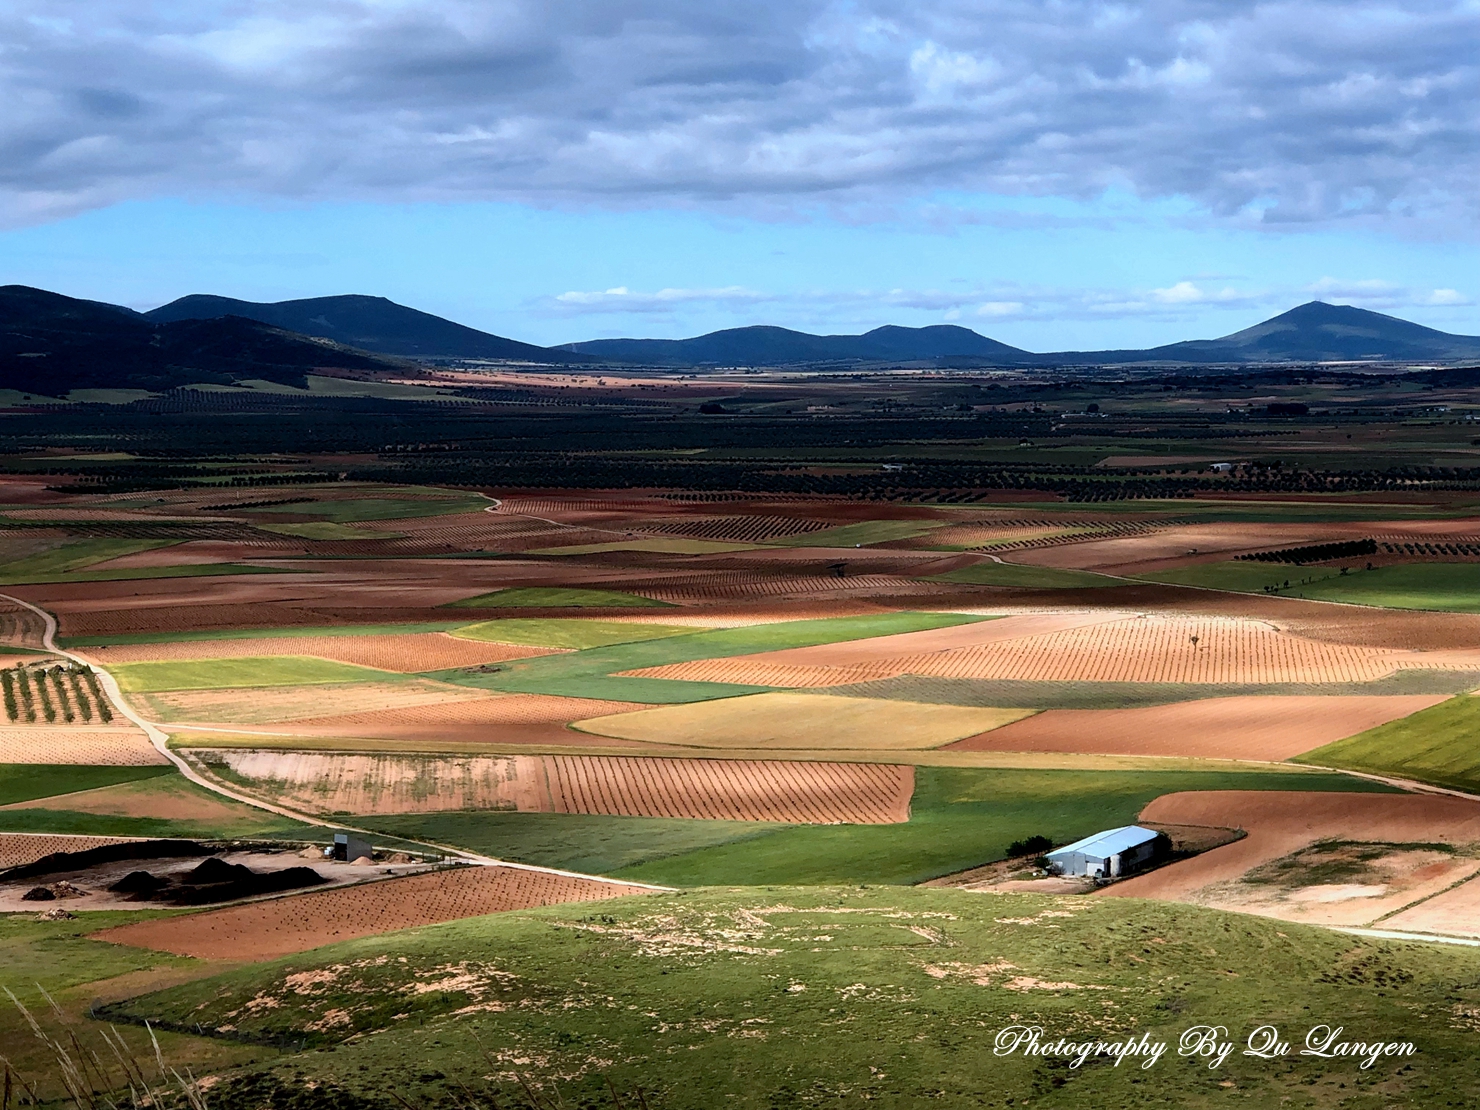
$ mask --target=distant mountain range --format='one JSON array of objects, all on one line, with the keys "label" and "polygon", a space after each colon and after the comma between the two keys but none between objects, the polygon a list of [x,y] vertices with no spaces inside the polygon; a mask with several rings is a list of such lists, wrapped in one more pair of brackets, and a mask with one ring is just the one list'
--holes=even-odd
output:
[{"label": "distant mountain range", "polygon": [[810,362],[969,361],[1019,367],[1148,363],[1211,363],[1448,360],[1480,357],[1480,337],[1454,335],[1364,309],[1313,301],[1249,328],[1218,339],[1186,341],[1149,349],[1034,353],[997,342],[963,327],[880,327],[862,335],[817,336],[775,327],[757,326],[724,330],[685,340],[612,339],[566,344],[563,349],[588,356],[666,366],[740,365],[769,366]]},{"label": "distant mountain range", "polygon": [[350,295],[261,303],[195,293],[142,314],[148,319],[159,323],[222,318],[229,315],[257,321],[300,334],[329,339],[353,348],[411,358],[441,357],[562,363],[590,361],[560,350],[552,350],[486,333],[376,296]]},{"label": "distant mountain range", "polygon": [[339,296],[263,304],[202,295],[188,296],[146,313],[17,285],[0,287],[0,387],[56,397],[78,388],[140,388],[159,390],[184,384],[263,379],[301,386],[316,368],[364,375],[416,373],[414,359],[445,358],[505,360],[556,366],[601,363],[671,367],[820,365],[841,367],[892,364],[1033,367],[1142,364],[1192,365],[1277,362],[1480,360],[1480,337],[1449,334],[1364,309],[1312,302],[1220,339],[1187,341],[1149,349],[1036,353],[1015,348],[958,326],[881,327],[861,335],[817,335],[765,326],[730,329],[684,340],[609,339],[544,348],[489,334],[376,297]]},{"label": "distant mountain range", "polygon": [[311,369],[333,369],[365,375],[389,372],[416,374],[415,365],[238,317],[158,323],[127,308],[73,298],[23,286],[0,286],[0,388],[57,397],[76,389],[140,388],[157,391],[191,383],[227,384],[244,379],[260,379],[303,387]]}]

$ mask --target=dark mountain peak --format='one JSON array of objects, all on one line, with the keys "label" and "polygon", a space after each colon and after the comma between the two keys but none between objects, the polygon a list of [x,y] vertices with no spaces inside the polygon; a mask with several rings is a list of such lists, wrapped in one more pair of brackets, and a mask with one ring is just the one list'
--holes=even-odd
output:
[{"label": "dark mountain peak", "polygon": [[233,315],[259,321],[302,334],[329,339],[360,349],[399,356],[518,360],[547,363],[576,361],[567,354],[493,335],[399,304],[381,296],[354,294],[261,303],[194,293],[144,314],[159,323]]}]

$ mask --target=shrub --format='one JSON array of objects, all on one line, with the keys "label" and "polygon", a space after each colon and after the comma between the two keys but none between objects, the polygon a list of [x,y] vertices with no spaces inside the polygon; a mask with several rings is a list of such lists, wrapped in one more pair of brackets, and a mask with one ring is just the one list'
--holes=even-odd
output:
[{"label": "shrub", "polygon": [[1012,842],[1008,847],[1007,854],[1011,859],[1030,855],[1041,855],[1053,847],[1054,843],[1050,838],[1040,835],[1034,835],[1025,839]]}]

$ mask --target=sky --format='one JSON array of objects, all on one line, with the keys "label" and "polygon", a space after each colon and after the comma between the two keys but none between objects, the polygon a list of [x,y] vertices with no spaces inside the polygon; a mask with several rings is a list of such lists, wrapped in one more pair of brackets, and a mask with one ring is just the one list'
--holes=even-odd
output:
[{"label": "sky", "polygon": [[837,333],[952,322],[1030,350],[1131,347],[1225,334],[1312,298],[1358,305],[1459,333],[1480,334],[1480,1],[962,0],[311,0],[6,0],[0,21],[0,279],[145,309],[198,291],[264,301],[348,293],[376,294],[519,340],[546,344],[609,336],[679,337],[756,322]]}]

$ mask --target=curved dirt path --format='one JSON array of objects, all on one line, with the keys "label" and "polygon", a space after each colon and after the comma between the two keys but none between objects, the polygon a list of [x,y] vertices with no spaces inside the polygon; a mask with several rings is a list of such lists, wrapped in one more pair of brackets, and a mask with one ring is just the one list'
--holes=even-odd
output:
[{"label": "curved dirt path", "polygon": [[[169,747],[167,734],[156,725],[139,715],[125,699],[115,678],[105,669],[85,658],[60,648],[54,641],[59,626],[51,613],[21,598],[0,593],[0,599],[20,605],[41,617],[44,623],[43,647],[50,652],[92,669],[113,705],[126,717],[144,732],[158,752],[165,758],[189,781],[224,798],[319,828],[331,828],[371,836],[382,835],[340,822],[330,823],[316,816],[274,804],[232,789],[201,774],[185,759]],[[574,878],[590,879],[615,883],[620,881],[597,876],[500,860],[450,846],[420,841],[466,863],[502,867]],[[657,891],[666,891],[672,888],[632,882],[619,882],[624,886],[638,886]]]}]

